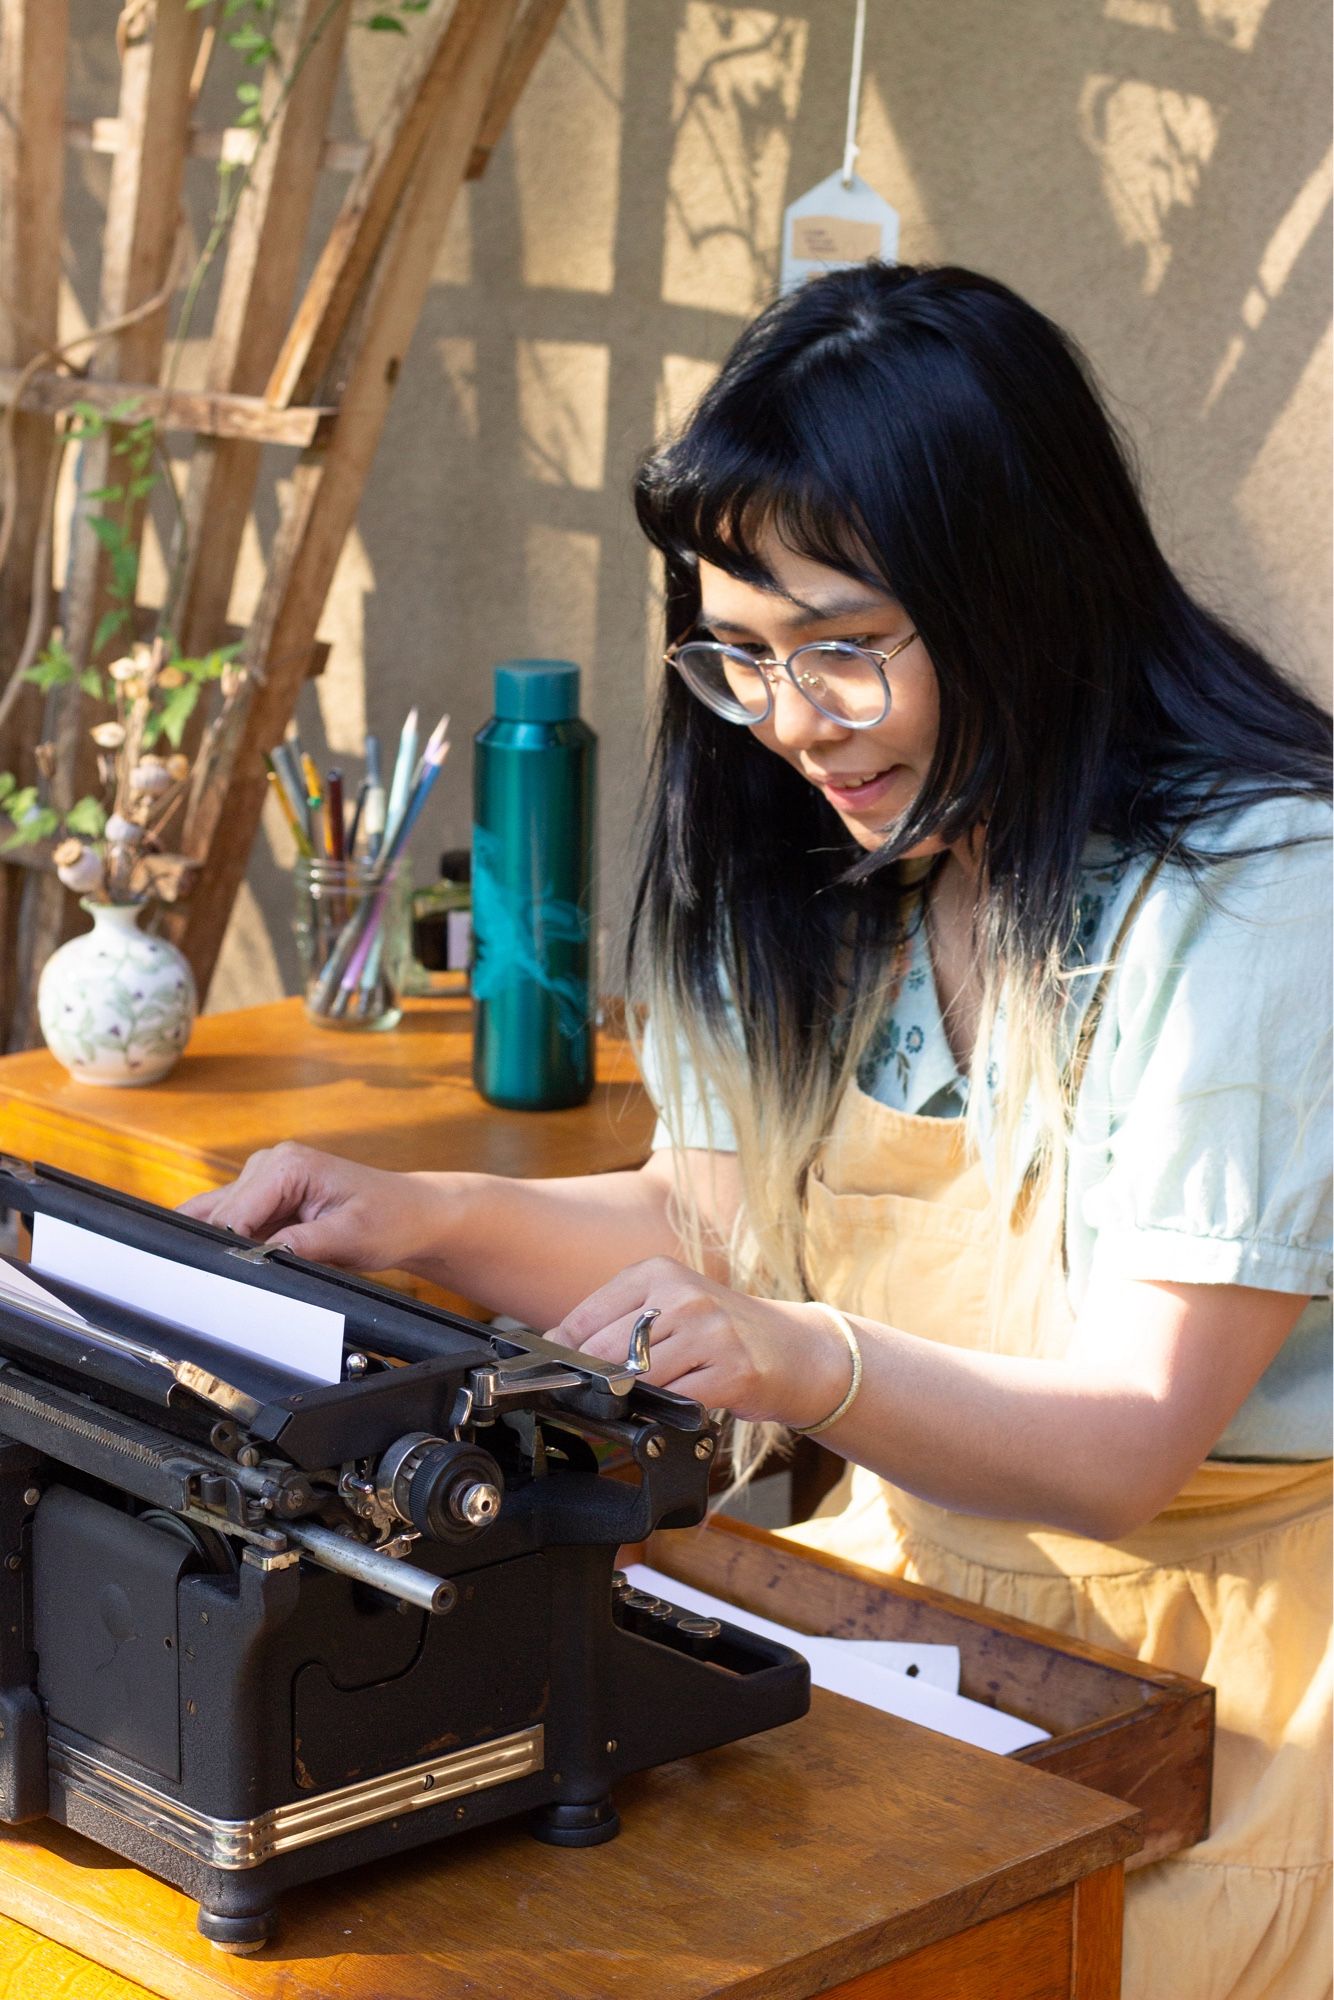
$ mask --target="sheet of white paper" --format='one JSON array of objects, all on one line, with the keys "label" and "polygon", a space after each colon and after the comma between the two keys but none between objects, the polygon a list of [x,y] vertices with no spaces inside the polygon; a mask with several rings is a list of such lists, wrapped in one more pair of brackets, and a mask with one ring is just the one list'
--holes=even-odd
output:
[{"label": "sheet of white paper", "polygon": [[229,1350],[250,1354],[327,1385],[341,1380],[344,1316],[327,1308],[314,1306],[128,1246],[46,1214],[34,1217],[32,1268],[185,1328]]},{"label": "sheet of white paper", "polygon": [[56,1295],[36,1283],[26,1266],[14,1264],[7,1259],[0,1258],[0,1297],[11,1296],[21,1303],[31,1303],[56,1312],[63,1318],[76,1320],[81,1324],[86,1324],[85,1320]]},{"label": "sheet of white paper", "polygon": [[845,1639],[837,1641],[844,1649],[888,1669],[911,1678],[919,1678],[949,1694],[958,1694],[961,1670],[960,1648],[947,1645],[916,1645],[903,1642],[869,1639]]},{"label": "sheet of white paper", "polygon": [[848,1642],[799,1633],[746,1612],[639,1564],[625,1571],[631,1586],[692,1612],[721,1619],[784,1644],[808,1658],[814,1685],[1001,1755],[1048,1738],[1048,1732],[987,1706],[933,1686],[921,1678],[908,1678],[846,1649]]}]

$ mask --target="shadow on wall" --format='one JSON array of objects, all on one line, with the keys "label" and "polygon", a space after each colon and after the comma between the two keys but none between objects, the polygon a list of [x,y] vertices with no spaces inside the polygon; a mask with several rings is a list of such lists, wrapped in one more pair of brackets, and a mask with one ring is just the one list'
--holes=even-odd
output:
[{"label": "shadow on wall", "polygon": [[[701,0],[573,0],[483,181],[470,189],[452,230],[325,619],[334,654],[299,718],[309,748],[357,775],[365,727],[393,736],[409,703],[451,711],[459,750],[442,787],[439,846],[466,844],[469,818],[466,740],[488,712],[491,664],[521,653],[575,657],[585,668],[585,711],[602,739],[602,905],[614,935],[627,888],[633,823],[643,785],[645,692],[661,640],[652,576],[627,500],[634,463],[659,431],[679,418],[775,282],[783,205],[829,172],[841,153],[853,0],[736,9]],[[1324,454],[1329,302],[1328,14],[1304,0],[1117,0],[1053,7],[1050,0],[907,0],[893,7],[869,7],[859,170],[901,210],[904,258],[972,264],[1008,280],[1081,339],[1139,452],[1155,517],[1173,558],[1211,598],[1311,680],[1328,653],[1328,457]],[[234,1005],[294,989],[283,830],[267,824],[228,938],[211,1004]],[[350,131],[373,124],[395,53],[364,38],[341,115]],[[434,873],[436,835],[418,846],[418,876]]]}]

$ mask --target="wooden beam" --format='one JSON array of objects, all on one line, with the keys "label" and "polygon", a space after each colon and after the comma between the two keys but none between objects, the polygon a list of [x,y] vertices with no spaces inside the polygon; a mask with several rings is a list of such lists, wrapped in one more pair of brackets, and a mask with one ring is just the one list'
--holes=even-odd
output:
[{"label": "wooden beam", "polygon": [[536,64],[547,44],[564,9],[565,0],[530,0],[525,13],[512,33],[502,69],[492,93],[466,173],[466,179],[473,180],[481,177]]},{"label": "wooden beam", "polygon": [[406,58],[392,99],[373,140],[365,166],[349,188],[264,393],[277,406],[319,400],[308,387],[322,382],[357,300],[383,246],[424,146],[436,146],[440,125],[454,116],[463,63],[484,22],[502,12],[507,23],[514,14],[513,0],[495,8],[490,0],[457,0],[452,13],[440,10]]},{"label": "wooden beam", "polygon": [[[257,147],[256,129],[236,126],[208,131],[192,125],[188,143],[189,157],[245,167],[254,160]],[[69,121],[63,131],[71,151],[113,156],[124,148],[126,141],[123,122],[113,116],[83,121]],[[318,152],[318,165],[322,170],[351,174],[362,169],[370,147],[366,141],[325,138]]]},{"label": "wooden beam", "polygon": [[[218,394],[239,394],[271,411],[260,395],[287,331],[319,175],[321,141],[333,104],[352,0],[347,0],[331,15],[328,0],[303,0],[277,18],[278,61],[265,77],[262,105],[269,136],[239,203],[228,246],[220,296],[209,345],[207,386]],[[238,436],[198,445],[192,459],[183,507],[171,618],[186,653],[206,652],[227,614],[233,579],[260,466],[260,449]],[[279,103],[280,78],[301,65],[286,100]]]},{"label": "wooden beam", "polygon": [[171,926],[192,960],[202,992],[206,989],[245,867],[267,788],[261,752],[278,738],[295,704],[299,666],[316,626],[378,442],[403,356],[428,291],[446,228],[500,68],[517,0],[488,0],[486,7],[459,7],[450,26],[460,43],[449,65],[453,79],[447,117],[439,117],[406,193],[392,243],[378,266],[348,354],[348,377],[326,451],[306,453],[298,463],[287,499],[244,661],[248,670],[240,691],[224,711],[209,786],[190,804],[182,850],[208,861],[185,917]]},{"label": "wooden beam", "polygon": [[[19,368],[55,345],[57,338],[64,158],[59,138],[64,119],[68,32],[68,0],[0,0],[0,253],[0,366]],[[0,686],[7,684],[22,655],[33,608],[33,587],[46,530],[46,495],[56,441],[50,419],[17,411],[8,423],[0,454],[12,507],[7,557],[0,564]],[[22,690],[0,735],[0,770],[12,770],[26,783],[36,774],[30,758],[41,731],[42,698],[35,688]],[[20,900],[16,890],[0,896],[0,1046],[6,1046],[18,991]]]},{"label": "wooden beam", "polygon": [[[83,402],[106,413],[133,402],[133,408],[122,412],[122,423],[153,417],[164,430],[306,448],[315,442],[335,414],[333,406],[277,410],[258,396],[207,391],[165,390],[156,385],[99,381],[49,370],[30,375],[17,398],[19,409],[49,415],[68,410]],[[22,370],[0,367],[0,408],[14,403]]]},{"label": "wooden beam", "polygon": [[[114,161],[104,231],[98,321],[113,321],[164,290],[176,244],[190,111],[190,86],[203,15],[175,4],[158,6],[145,30],[127,43],[122,64],[119,115],[132,141]],[[90,525],[86,502],[77,510],[72,531],[62,619],[66,646],[80,665],[93,659],[93,638],[108,601],[106,556]],[[36,1036],[35,976],[59,940],[71,910],[68,897],[56,877],[36,877],[29,882],[24,901],[18,984],[29,1005],[10,1030],[10,1046],[26,1046]],[[164,346],[167,306],[95,345],[89,367],[90,378],[102,382],[155,379]],[[53,805],[68,808],[85,773],[86,736],[83,693],[76,680],[48,698],[46,735],[55,744],[56,766],[50,789]],[[87,441],[80,458],[80,492],[89,493],[109,484],[115,429]],[[131,523],[136,538],[142,522],[142,502]]]}]

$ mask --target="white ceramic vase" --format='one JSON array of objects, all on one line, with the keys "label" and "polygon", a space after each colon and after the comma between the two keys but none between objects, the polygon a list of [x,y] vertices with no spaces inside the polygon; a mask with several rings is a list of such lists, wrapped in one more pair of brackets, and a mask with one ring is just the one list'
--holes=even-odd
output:
[{"label": "white ceramic vase", "polygon": [[184,955],[168,940],[143,935],[137,927],[145,906],[84,902],[80,905],[93,917],[93,929],[63,944],[45,964],[38,985],[38,1016],[47,1047],[78,1081],[109,1086],[132,1086],[158,1081],[173,1067],[186,1045],[198,1008],[193,974]]}]

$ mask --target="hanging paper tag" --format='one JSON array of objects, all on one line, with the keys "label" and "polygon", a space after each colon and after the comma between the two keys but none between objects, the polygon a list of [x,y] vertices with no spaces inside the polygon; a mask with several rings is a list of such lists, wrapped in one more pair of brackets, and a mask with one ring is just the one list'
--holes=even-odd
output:
[{"label": "hanging paper tag", "polygon": [[845,186],[841,171],[837,171],[789,206],[784,217],[781,289],[785,292],[822,271],[860,263],[875,258],[891,263],[897,259],[900,219],[896,210],[855,173]]}]

